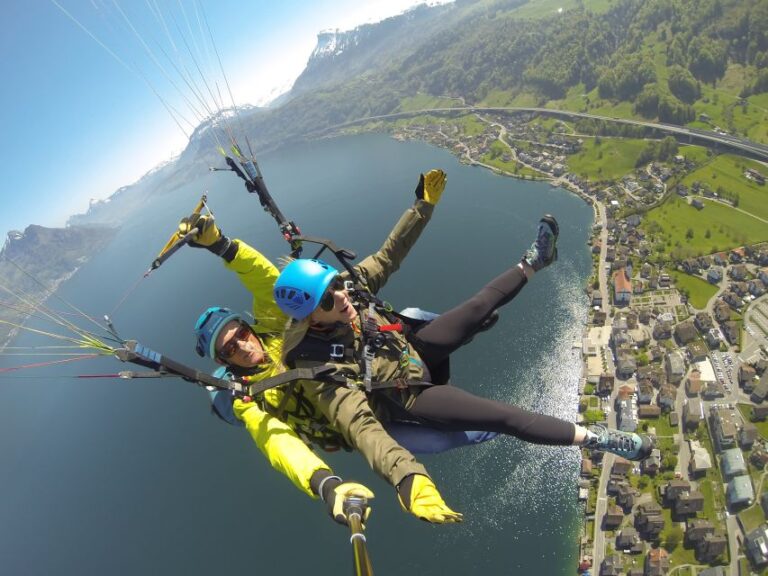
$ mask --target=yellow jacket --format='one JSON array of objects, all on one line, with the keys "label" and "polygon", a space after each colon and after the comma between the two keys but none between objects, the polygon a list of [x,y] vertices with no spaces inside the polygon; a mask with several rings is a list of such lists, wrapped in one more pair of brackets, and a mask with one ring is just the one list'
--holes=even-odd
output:
[{"label": "yellow jacket", "polygon": [[[256,444],[274,468],[285,475],[300,489],[312,497],[316,497],[310,487],[310,478],[318,470],[332,470],[307,445],[298,435],[292,426],[267,412],[255,402],[245,402],[237,398],[233,405],[235,414],[245,425]],[[253,310],[256,321],[252,328],[260,336],[270,361],[265,371],[248,377],[248,381],[258,381],[284,371],[281,363],[282,335],[287,318],[273,301],[272,289],[279,272],[266,257],[243,241],[235,240],[239,244],[236,256],[226,267],[235,272],[242,283],[253,295]],[[263,400],[269,406],[278,407],[283,397],[282,389],[273,388],[265,392]]]}]

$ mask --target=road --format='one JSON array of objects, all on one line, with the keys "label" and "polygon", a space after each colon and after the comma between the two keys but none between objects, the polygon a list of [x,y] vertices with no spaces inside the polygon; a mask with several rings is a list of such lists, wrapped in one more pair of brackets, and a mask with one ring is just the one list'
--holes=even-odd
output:
[{"label": "road", "polygon": [[702,130],[673,125],[629,119],[624,119],[571,111],[532,107],[495,107],[462,106],[449,108],[435,108],[366,117],[346,122],[322,129],[317,133],[322,134],[345,127],[365,122],[410,117],[430,113],[440,114],[462,112],[485,113],[496,113],[527,112],[570,119],[577,118],[584,118],[614,123],[638,126],[649,128],[686,139],[692,142],[697,141],[708,146],[714,145],[732,149],[752,156],[763,161],[768,161],[768,145],[757,143],[744,138],[723,134],[719,134],[713,131]]}]

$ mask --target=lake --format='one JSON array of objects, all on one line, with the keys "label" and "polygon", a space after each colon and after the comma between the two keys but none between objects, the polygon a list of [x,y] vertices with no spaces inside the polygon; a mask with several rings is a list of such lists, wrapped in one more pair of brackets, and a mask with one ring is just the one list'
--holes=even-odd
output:
[{"label": "lake", "polygon": [[[0,551],[5,575],[146,574],[351,574],[351,550],[346,529],[331,522],[320,503],[309,499],[271,468],[243,430],[227,426],[211,415],[206,392],[180,379],[71,379],[64,376],[115,372],[132,368],[109,357],[35,370],[26,370],[0,380]],[[269,188],[284,213],[310,235],[326,236],[362,257],[377,249],[403,211],[411,204],[419,173],[438,166],[448,173],[448,185],[432,220],[404,264],[380,295],[398,308],[416,306],[438,312],[453,307],[519,258],[534,238],[538,218],[549,211],[560,222],[559,262],[539,274],[502,313],[498,325],[452,357],[452,382],[473,392],[572,420],[576,415],[580,357],[572,346],[580,337],[588,306],[584,289],[592,261],[586,243],[594,216],[590,207],[572,194],[545,184],[505,178],[458,162],[449,152],[418,142],[397,142],[382,135],[365,135],[315,142],[265,155],[259,162]],[[401,512],[393,489],[373,474],[358,454],[332,454],[326,458],[338,475],[363,482],[377,494],[366,534],[376,574],[460,575],[469,574],[574,574],[583,508],[576,502],[579,455],[577,448],[542,447],[506,437],[478,446],[422,458],[448,504],[466,516],[463,525],[432,526]],[[204,191],[224,233],[245,240],[273,259],[289,252],[274,223],[234,175],[218,171],[191,185],[164,193],[128,219],[114,241],[60,288],[58,295],[98,319],[110,312],[121,337],[138,340],[176,359],[206,369],[214,368],[195,355],[192,329],[199,313],[212,304],[250,311],[250,296],[219,260],[206,251],[184,248],[131,291],[181,217],[187,215]],[[33,360],[0,355],[0,367]],[[40,338],[24,334],[15,345],[41,343]],[[66,311],[62,302],[50,299],[49,306]],[[77,324],[99,330],[82,317]]]}]

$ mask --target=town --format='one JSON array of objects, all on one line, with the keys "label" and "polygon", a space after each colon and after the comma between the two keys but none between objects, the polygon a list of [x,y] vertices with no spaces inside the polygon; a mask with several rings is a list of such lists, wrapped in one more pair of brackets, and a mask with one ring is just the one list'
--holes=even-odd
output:
[{"label": "town", "polygon": [[[759,193],[765,202],[765,177],[758,163],[694,146],[679,146],[670,138],[652,145],[581,132],[564,121],[529,114],[472,114],[446,117],[432,114],[362,127],[389,131],[397,139],[421,139],[450,150],[464,162],[482,166],[504,175],[528,179],[546,179],[581,196],[595,208],[595,223],[589,242],[595,268],[586,288],[590,309],[580,347],[584,363],[580,385],[579,412],[581,421],[652,434],[657,441],[650,457],[641,463],[583,450],[577,496],[586,506],[580,545],[578,574],[606,576],[653,576],[667,574],[712,576],[762,574],[768,563],[768,482],[764,482],[768,455],[768,259],[768,214],[752,208]],[[628,166],[610,153],[622,153],[635,145]],[[724,209],[738,218],[723,224]]]}]

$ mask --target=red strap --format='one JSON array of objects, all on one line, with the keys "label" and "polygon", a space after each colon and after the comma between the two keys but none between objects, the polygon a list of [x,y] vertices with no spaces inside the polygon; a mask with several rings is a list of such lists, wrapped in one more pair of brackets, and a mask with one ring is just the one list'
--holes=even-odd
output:
[{"label": "red strap", "polygon": [[403,326],[401,323],[396,323],[392,324],[381,325],[377,328],[379,332],[392,332],[396,331],[398,332],[402,332]]}]

